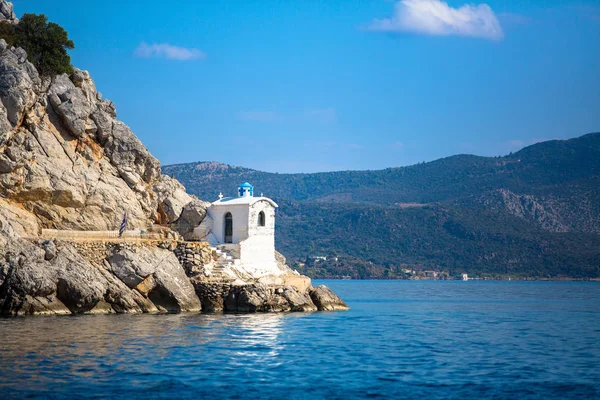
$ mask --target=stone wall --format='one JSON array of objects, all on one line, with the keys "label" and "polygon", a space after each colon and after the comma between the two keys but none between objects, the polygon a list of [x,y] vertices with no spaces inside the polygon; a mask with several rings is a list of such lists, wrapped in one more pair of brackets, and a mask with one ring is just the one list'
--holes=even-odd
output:
[{"label": "stone wall", "polygon": [[203,279],[207,276],[205,269],[206,265],[211,265],[214,261],[214,254],[208,242],[178,242],[174,252],[187,274],[190,278]]},{"label": "stone wall", "polygon": [[105,259],[116,251],[123,250],[129,250],[134,251],[143,248],[159,248],[172,251],[177,248],[178,242],[170,240],[155,240],[128,242],[124,241],[117,242],[106,240],[92,240],[88,241],[70,240],[60,240],[57,242],[67,243],[76,249],[80,255],[90,262],[97,265],[101,265],[105,263]]},{"label": "stone wall", "polygon": [[170,239],[175,240],[179,237],[177,233],[168,229],[158,229],[154,228],[147,231],[138,229],[125,231],[121,237],[118,230],[104,230],[100,231],[94,230],[76,230],[42,229],[40,237],[48,239],[57,239],[71,241],[77,241],[81,240],[85,241],[96,240],[108,240],[112,239],[122,241],[130,239],[139,240],[153,240]]}]

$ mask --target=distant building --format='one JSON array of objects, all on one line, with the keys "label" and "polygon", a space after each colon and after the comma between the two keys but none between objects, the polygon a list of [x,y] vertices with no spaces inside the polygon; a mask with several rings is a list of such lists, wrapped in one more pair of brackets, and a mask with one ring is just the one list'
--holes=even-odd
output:
[{"label": "distant building", "polygon": [[266,197],[254,197],[254,187],[246,182],[238,187],[237,197],[224,197],[220,195],[218,200],[211,203],[207,210],[207,217],[193,232],[203,240],[207,240],[211,245],[219,249],[227,251],[244,269],[258,275],[279,272],[275,256],[275,210],[278,206],[274,201]]},{"label": "distant building", "polygon": [[431,270],[426,270],[428,271],[423,271],[425,272],[425,276],[431,279],[436,279],[438,275],[439,274],[435,271]]},{"label": "distant building", "polygon": [[462,280],[464,281],[468,281],[469,279],[468,274],[464,273],[462,275]]}]

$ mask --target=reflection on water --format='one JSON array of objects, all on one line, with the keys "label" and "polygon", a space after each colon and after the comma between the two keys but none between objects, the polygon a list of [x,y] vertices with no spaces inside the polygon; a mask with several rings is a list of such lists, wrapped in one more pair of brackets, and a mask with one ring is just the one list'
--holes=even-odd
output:
[{"label": "reflection on water", "polygon": [[381,396],[411,398],[599,398],[600,363],[600,284],[520,283],[352,282],[327,282],[352,308],[350,312],[228,315],[181,314],[11,318],[0,320],[0,398],[166,398],[360,398]]},{"label": "reflection on water", "polygon": [[249,314],[251,315],[241,315],[234,319],[230,320],[229,325],[232,329],[231,339],[233,347],[233,356],[232,363],[243,366],[252,363],[270,363],[277,364],[277,357],[283,346],[279,341],[279,337],[281,334],[283,314],[257,315]]}]

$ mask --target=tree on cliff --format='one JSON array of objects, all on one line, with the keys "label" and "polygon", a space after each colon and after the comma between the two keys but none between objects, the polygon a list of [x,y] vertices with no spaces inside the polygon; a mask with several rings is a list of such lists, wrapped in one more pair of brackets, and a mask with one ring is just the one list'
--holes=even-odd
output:
[{"label": "tree on cliff", "polygon": [[48,22],[48,17],[42,14],[38,15],[34,14],[24,14],[18,24],[14,25],[7,22],[0,23],[0,37],[6,40],[9,45],[21,47],[27,52],[29,61],[33,64],[41,75],[46,76],[50,76],[65,73],[69,74],[73,72],[73,67],[66,49],[74,49],[74,42],[68,38],[68,33],[59,25],[52,22]]}]

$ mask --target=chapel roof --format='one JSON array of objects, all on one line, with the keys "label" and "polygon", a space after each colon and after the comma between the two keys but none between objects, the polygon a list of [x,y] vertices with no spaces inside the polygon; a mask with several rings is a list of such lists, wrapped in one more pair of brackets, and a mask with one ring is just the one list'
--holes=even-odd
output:
[{"label": "chapel roof", "polygon": [[225,197],[216,201],[211,204],[214,206],[241,205],[252,205],[260,201],[266,201],[272,205],[272,206],[277,208],[278,206],[272,199],[265,197],[259,197],[248,196],[244,197]]}]

